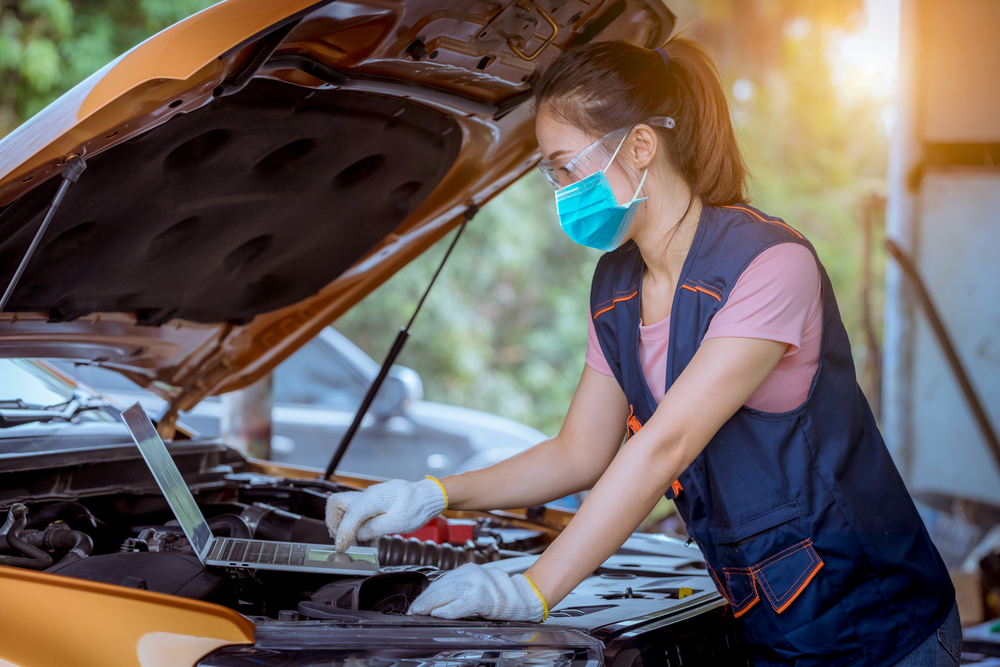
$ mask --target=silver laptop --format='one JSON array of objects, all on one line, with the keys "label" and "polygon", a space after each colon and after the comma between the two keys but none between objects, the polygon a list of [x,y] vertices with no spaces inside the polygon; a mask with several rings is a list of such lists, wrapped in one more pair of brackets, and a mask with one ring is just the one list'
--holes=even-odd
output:
[{"label": "silver laptop", "polygon": [[366,576],[380,573],[376,548],[352,547],[346,552],[336,552],[332,545],[294,543],[263,540],[214,537],[205,519],[167,450],[148,417],[139,404],[135,403],[122,412],[125,423],[172,510],[200,560],[207,565],[242,568]]}]

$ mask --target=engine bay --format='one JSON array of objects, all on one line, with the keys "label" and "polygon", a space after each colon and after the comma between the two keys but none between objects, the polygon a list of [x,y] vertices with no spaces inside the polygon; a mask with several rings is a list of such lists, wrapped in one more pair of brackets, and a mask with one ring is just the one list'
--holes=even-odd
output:
[{"label": "engine bay", "polygon": [[[406,624],[439,624],[434,618],[404,616],[411,603],[434,579],[469,561],[512,573],[525,572],[559,531],[542,506],[521,517],[487,512],[439,518],[410,536],[391,535],[360,543],[378,550],[380,571],[378,575],[358,576],[206,566],[201,562],[134,447],[122,444],[83,452],[51,452],[15,459],[0,457],[0,518],[7,517],[0,531],[0,564],[215,603],[248,616],[260,628],[273,624],[314,623],[365,627]],[[334,492],[357,491],[361,488],[322,480],[264,474],[228,447],[205,441],[170,444],[171,453],[215,536],[332,545],[324,519],[327,496]],[[588,630],[617,627],[638,618],[691,614],[726,606],[709,576],[699,550],[671,537],[636,535],[551,611],[547,624]],[[493,621],[469,620],[448,623],[497,626]]]},{"label": "engine bay", "polygon": [[[483,564],[501,559],[501,551],[508,555],[530,553],[537,548],[543,533],[505,525],[500,520],[458,521],[455,532],[468,539],[457,543],[394,535],[361,544],[377,548],[382,571],[378,575],[359,577],[204,566],[162,497],[117,495],[31,504],[15,503],[6,509],[7,520],[0,530],[0,564],[42,570],[56,574],[218,603],[251,617],[337,619],[358,611],[402,614],[435,576],[468,562]],[[226,475],[223,487],[198,499],[214,536],[333,545],[323,518],[328,494],[359,489],[320,480],[279,479],[253,473]]]}]

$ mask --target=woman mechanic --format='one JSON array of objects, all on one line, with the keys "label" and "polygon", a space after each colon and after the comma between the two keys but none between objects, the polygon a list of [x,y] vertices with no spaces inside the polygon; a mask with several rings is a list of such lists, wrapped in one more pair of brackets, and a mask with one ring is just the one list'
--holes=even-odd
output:
[{"label": "woman mechanic", "polygon": [[536,133],[543,158],[540,167],[554,186],[560,225],[575,242],[605,251],[593,275],[586,364],[559,435],[485,469],[415,483],[397,480],[330,497],[326,519],[340,551],[356,540],[415,530],[444,509],[490,509],[532,506],[592,488],[572,522],[522,576],[469,563],[438,579],[413,603],[409,612],[451,618],[476,616],[499,620],[544,621],[550,609],[619,549],[664,494],[674,499],[689,534],[698,542],[718,587],[741,622],[756,665],[956,665],[961,638],[953,585],[892,462],[856,378],[849,343],[827,275],[808,240],[788,224],[747,205],[747,172],[736,141],[721,81],[708,54],[693,40],[677,36],[655,51],[618,42],[583,45],[563,53],[535,85]]}]

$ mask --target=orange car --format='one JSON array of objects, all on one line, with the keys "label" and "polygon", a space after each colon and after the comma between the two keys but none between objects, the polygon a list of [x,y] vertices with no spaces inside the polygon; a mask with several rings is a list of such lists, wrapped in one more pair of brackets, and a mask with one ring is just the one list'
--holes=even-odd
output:
[{"label": "orange car", "polygon": [[508,0],[459,3],[448,9],[425,2],[227,0],[186,19],[131,50],[68,92],[0,142],[0,378],[0,509],[8,520],[0,532],[0,665],[459,665],[739,664],[737,636],[698,550],[666,537],[637,536],[556,607],[545,625],[428,619],[400,614],[437,573],[469,559],[523,572],[571,517],[554,509],[485,513],[448,513],[421,538],[385,537],[378,541],[382,572],[367,578],[205,567],[197,560],[113,406],[35,358],[66,358],[112,368],[169,401],[156,426],[214,531],[269,540],[328,541],[321,515],[327,494],[372,482],[246,459],[217,441],[197,438],[178,428],[177,415],[207,396],[240,388],[256,380],[535,165],[538,158],[528,101],[535,72],[573,43],[622,38],[651,47],[664,42],[675,18],[658,0]]}]

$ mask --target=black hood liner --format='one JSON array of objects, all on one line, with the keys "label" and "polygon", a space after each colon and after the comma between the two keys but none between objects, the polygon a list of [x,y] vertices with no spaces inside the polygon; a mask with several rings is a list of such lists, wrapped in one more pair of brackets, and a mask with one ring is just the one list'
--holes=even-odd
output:
[{"label": "black hood liner", "polygon": [[[284,307],[311,296],[344,272],[396,228],[438,185],[460,153],[462,134],[453,118],[404,99],[348,90],[314,90],[258,78],[238,94],[218,100],[89,159],[87,169],[66,196],[13,295],[7,311],[48,312],[53,320],[69,320],[94,312],[135,312],[142,324],[159,325],[174,317],[208,323],[227,321],[244,324],[258,314]],[[61,180],[53,178],[0,211],[0,291],[5,288],[34,235]]]}]

